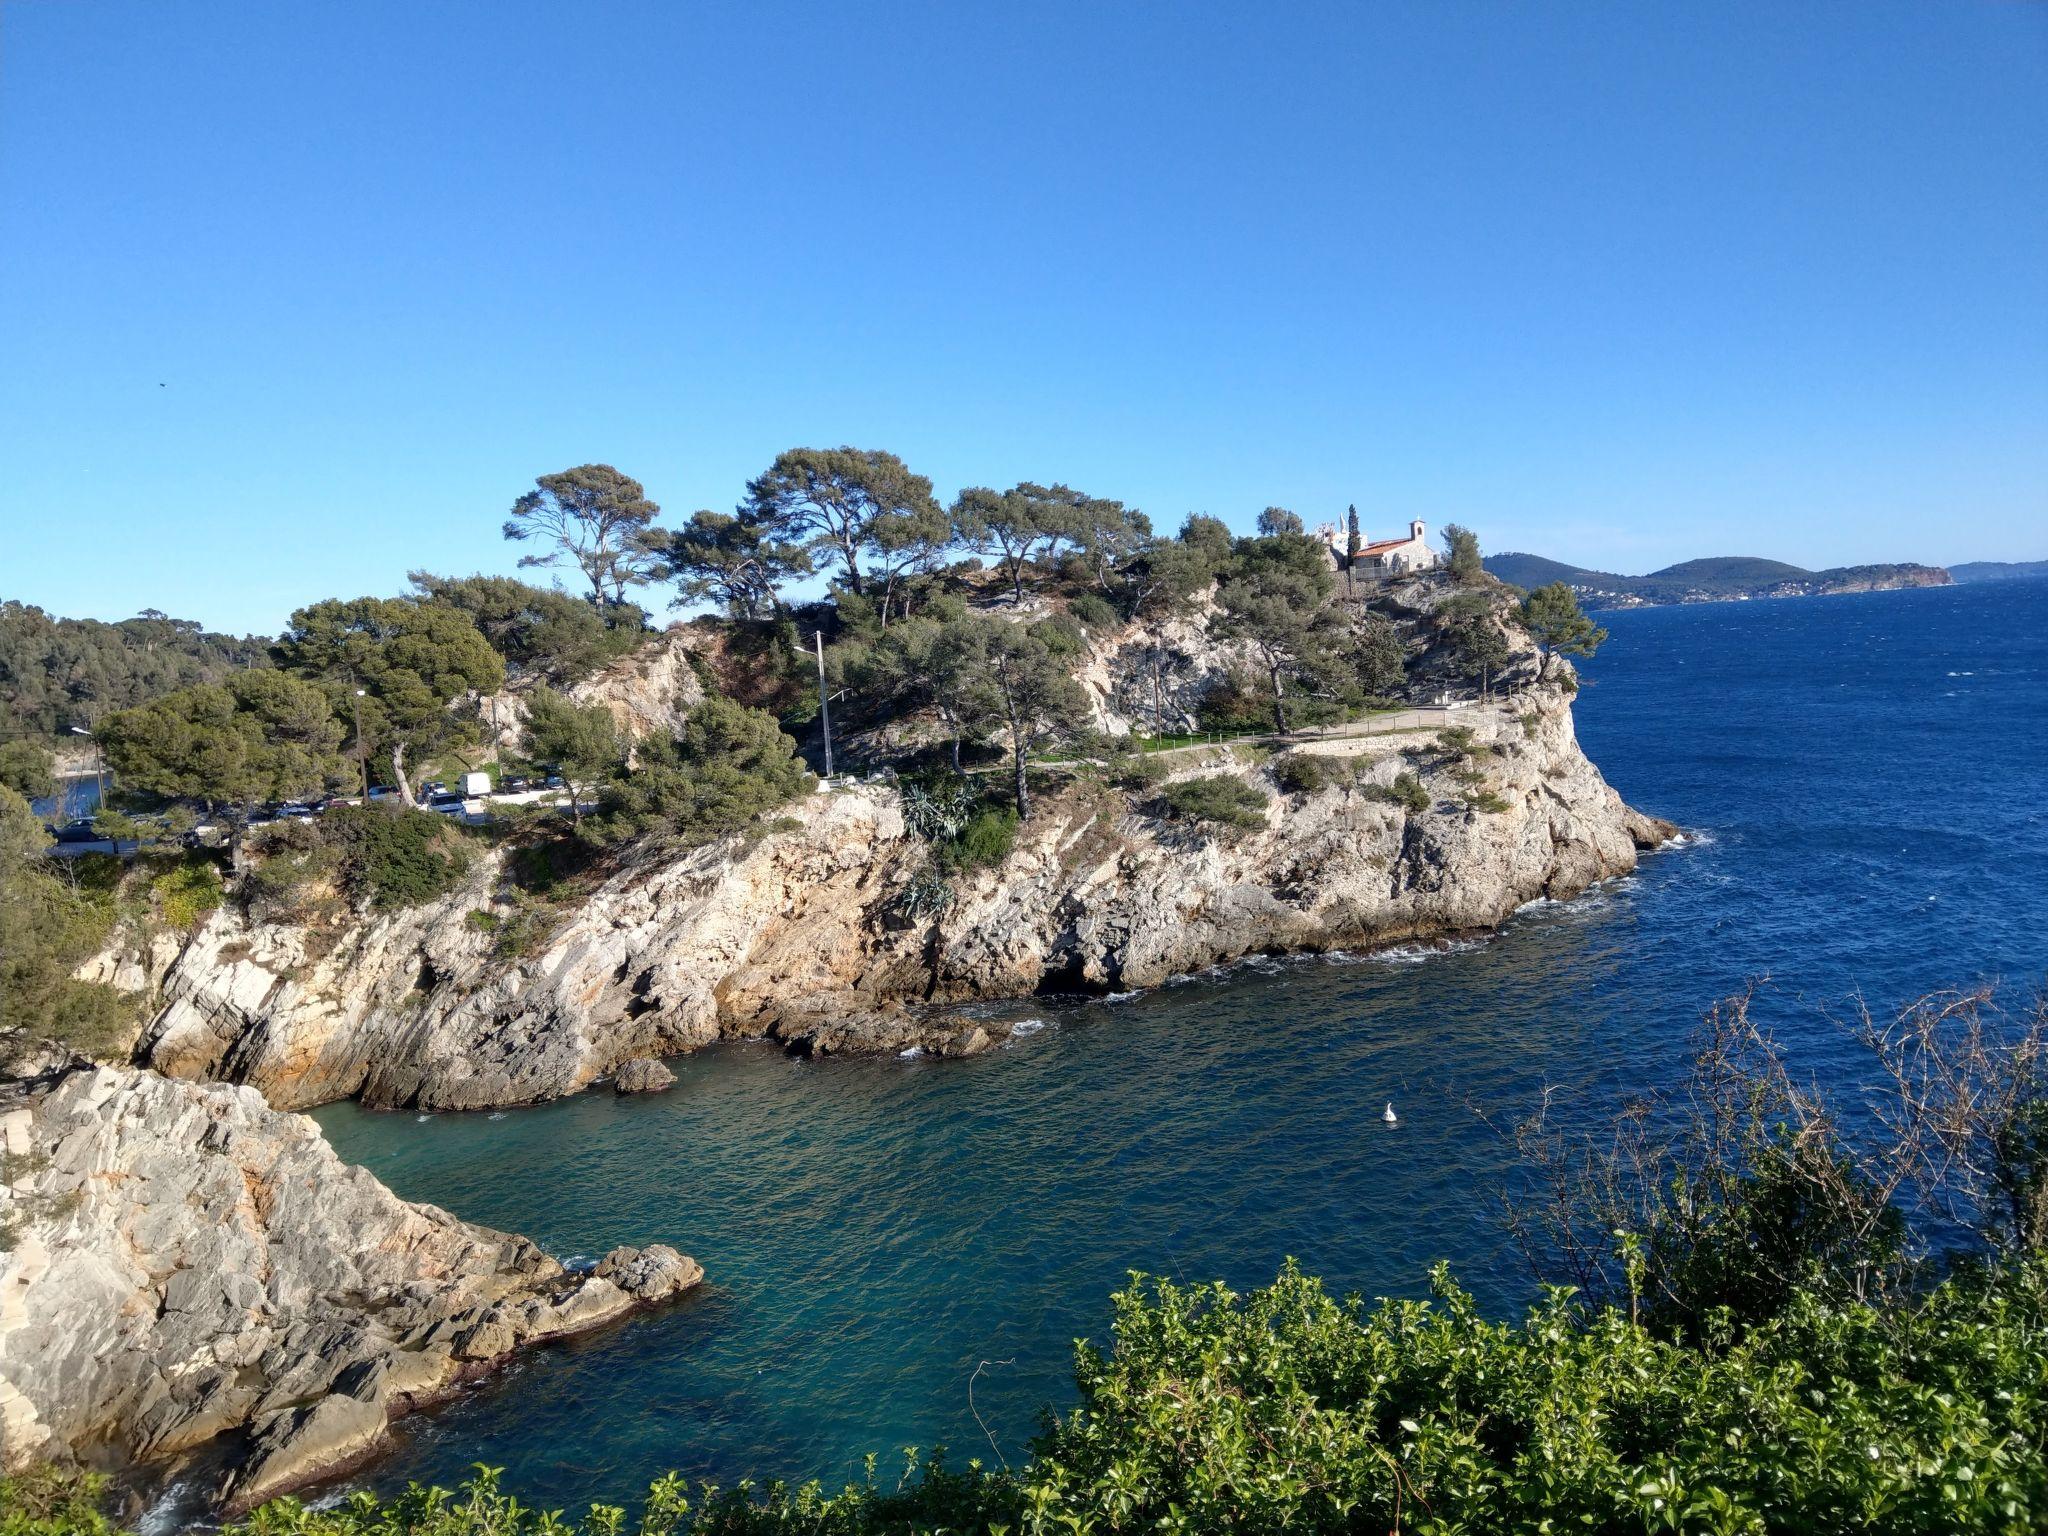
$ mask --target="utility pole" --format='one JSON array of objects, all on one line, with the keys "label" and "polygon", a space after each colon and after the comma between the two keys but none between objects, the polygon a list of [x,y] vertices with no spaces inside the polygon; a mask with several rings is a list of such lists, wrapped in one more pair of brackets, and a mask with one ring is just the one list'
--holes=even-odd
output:
[{"label": "utility pole", "polygon": [[366,808],[371,802],[370,790],[371,786],[367,763],[367,745],[364,737],[361,714],[361,701],[367,691],[363,687],[353,687],[353,700],[356,743],[362,782],[363,802]]},{"label": "utility pole", "polygon": [[830,727],[828,694],[822,644],[822,630],[817,630],[814,634],[824,752],[824,777],[828,782],[833,775],[833,762]]}]

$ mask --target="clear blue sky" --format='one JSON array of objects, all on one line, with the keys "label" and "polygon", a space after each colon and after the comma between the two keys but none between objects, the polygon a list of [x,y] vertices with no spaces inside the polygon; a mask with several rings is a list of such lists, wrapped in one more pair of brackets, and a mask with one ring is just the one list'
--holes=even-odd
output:
[{"label": "clear blue sky", "polygon": [[153,605],[218,627],[270,631],[302,600],[400,589],[407,568],[510,569],[497,525],[534,475],[594,459],[638,475],[670,514],[726,507],[782,447],[847,443],[897,450],[940,487],[1056,478],[1142,506],[1164,527],[1203,509],[1243,527],[1270,502],[1322,519],[1355,500],[1372,532],[1418,517],[1471,523],[1487,544],[1635,572],[1696,555],[1751,552],[1806,563],[2048,557],[2048,6],[2021,0],[1650,5],[1583,0],[1312,5],[732,5],[413,0],[0,0],[0,595],[110,619]]}]

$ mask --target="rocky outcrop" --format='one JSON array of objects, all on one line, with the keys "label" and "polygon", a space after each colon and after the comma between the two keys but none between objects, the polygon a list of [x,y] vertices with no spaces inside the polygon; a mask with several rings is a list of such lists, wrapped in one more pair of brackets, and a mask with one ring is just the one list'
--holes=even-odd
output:
[{"label": "rocky outcrop", "polygon": [[614,1093],[625,1095],[665,1091],[676,1083],[675,1075],[661,1062],[650,1058],[637,1058],[621,1065],[613,1076]]},{"label": "rocky outcrop", "polygon": [[[251,1083],[282,1107],[358,1095],[371,1104],[472,1108],[540,1101],[576,1091],[634,1059],[676,1054],[725,1038],[771,1037],[808,1051],[910,1049],[965,1055],[992,1042],[990,1028],[946,1011],[966,999],[1143,987],[1249,953],[1361,946],[1490,927],[1536,896],[1564,897],[1634,867],[1638,851],[1672,830],[1628,810],[1578,749],[1571,722],[1569,666],[1522,658],[1519,695],[1381,735],[1335,736],[1296,748],[1333,759],[1335,783],[1312,794],[1280,795],[1269,765],[1222,747],[1175,754],[1175,774],[1235,772],[1272,795],[1263,827],[1236,834],[1162,818],[1154,801],[1087,780],[1040,801],[1002,867],[953,878],[943,910],[915,918],[906,890],[930,879],[931,849],[906,829],[897,791],[874,785],[811,796],[770,829],[681,853],[642,849],[578,904],[529,956],[508,962],[469,912],[495,903],[498,866],[481,860],[465,889],[432,906],[358,921],[323,955],[292,927],[253,925],[229,907],[211,917],[160,979],[162,1005],[140,1049],[163,1072]],[[1405,772],[1422,780],[1428,807],[1408,811],[1387,790]],[[1470,755],[1442,747],[1437,724],[1469,730]]]},{"label": "rocky outcrop", "polygon": [[[604,705],[627,740],[675,735],[704,696],[704,688],[692,662],[693,638],[687,630],[670,630],[660,634],[566,690],[578,703]],[[530,683],[516,684],[481,701],[478,714],[502,750],[521,751]]]},{"label": "rocky outcrop", "polygon": [[0,1256],[0,1468],[36,1460],[161,1461],[233,1435],[221,1500],[241,1508],[359,1460],[382,1445],[388,1419],[438,1397],[526,1344],[597,1325],[696,1284],[701,1269],[671,1248],[617,1249],[590,1272],[572,1274],[525,1239],[473,1226],[436,1207],[404,1202],[363,1169],[343,1164],[308,1118],[274,1111],[250,1088],[177,1082],[156,1074],[49,1055],[0,1082],[0,1132],[7,1154],[0,1206],[8,1241]]}]

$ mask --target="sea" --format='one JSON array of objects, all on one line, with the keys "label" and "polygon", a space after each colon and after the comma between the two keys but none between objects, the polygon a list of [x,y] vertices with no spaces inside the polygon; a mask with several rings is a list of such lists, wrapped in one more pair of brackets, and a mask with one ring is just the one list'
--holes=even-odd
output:
[{"label": "sea", "polygon": [[1683,841],[1577,900],[1532,906],[1482,942],[1244,963],[1129,997],[1031,1000],[1004,1009],[1024,1024],[1006,1047],[977,1059],[795,1060],[766,1045],[721,1046],[678,1061],[673,1092],[623,1100],[601,1091],[537,1109],[423,1116],[330,1105],[317,1116],[342,1156],[365,1164],[400,1193],[533,1238],[563,1260],[589,1259],[620,1243],[669,1242],[701,1260],[709,1278],[694,1296],[585,1339],[540,1349],[450,1404],[396,1425],[398,1449],[340,1488],[455,1482],[482,1462],[544,1507],[633,1500],[653,1476],[847,1481],[872,1451],[891,1478],[907,1445],[1015,1464],[1043,1420],[1070,1403],[1073,1341],[1108,1342],[1111,1294],[1135,1273],[1255,1287],[1292,1257],[1339,1293],[1421,1296],[1439,1259],[1493,1312],[1511,1316],[1531,1298],[1531,1280],[1502,1236],[1497,1198],[1513,1159],[1499,1132],[1552,1089],[1570,1113],[1598,1117],[1629,1094],[1676,1080],[1703,1010],[1748,986],[1801,1069],[1826,1082],[1858,1070],[1843,1023],[1932,991],[1996,980],[2022,1006],[2048,978],[2048,582],[2013,582],[1891,593],[1637,610],[1601,615],[1612,636],[1584,671],[1576,714],[1583,747],[1628,801],[1684,827]]}]

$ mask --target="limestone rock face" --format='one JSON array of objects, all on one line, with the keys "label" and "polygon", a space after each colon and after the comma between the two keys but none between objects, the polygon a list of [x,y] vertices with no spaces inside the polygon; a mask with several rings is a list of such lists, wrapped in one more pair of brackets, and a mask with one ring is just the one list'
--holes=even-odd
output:
[{"label": "limestone rock face", "polygon": [[529,1342],[593,1325],[696,1284],[702,1271],[670,1248],[619,1249],[590,1274],[570,1274],[526,1239],[467,1224],[440,1208],[402,1201],[365,1170],[341,1162],[310,1119],[271,1110],[252,1088],[198,1084],[51,1055],[0,1081],[0,1134],[9,1153],[0,1207],[13,1239],[0,1258],[0,1466],[11,1469],[33,1459],[147,1461],[175,1456],[234,1428],[249,1427],[248,1453],[231,1470],[222,1496],[242,1507],[357,1459],[382,1443],[385,1420],[450,1389],[466,1371]]},{"label": "limestone rock face", "polygon": [[[164,1073],[251,1083],[276,1105],[297,1107],[355,1094],[371,1104],[471,1108],[541,1101],[576,1091],[638,1059],[682,1053],[724,1038],[769,1037],[801,1050],[974,1053],[1001,1034],[944,1011],[962,1001],[1054,990],[1128,990],[1257,952],[1358,947],[1490,927],[1536,896],[1565,897],[1624,872],[1675,829],[1629,810],[1579,750],[1571,721],[1568,663],[1518,662],[1519,693],[1498,703],[1463,707],[1418,729],[1305,741],[1292,749],[1333,759],[1333,786],[1310,794],[1282,794],[1270,766],[1223,748],[1175,755],[1175,775],[1234,772],[1270,796],[1263,827],[1229,834],[1161,817],[1156,805],[1089,783],[1039,800],[1002,867],[954,878],[952,903],[936,918],[907,919],[898,898],[931,853],[905,826],[897,791],[881,784],[813,796],[787,809],[782,828],[682,852],[642,850],[568,915],[532,955],[504,961],[465,914],[491,903],[497,866],[482,858],[465,889],[432,906],[359,920],[318,958],[293,928],[252,927],[229,905],[203,925],[157,982],[162,1005],[138,1050]],[[1411,813],[1383,793],[1404,772],[1420,778],[1430,805]],[[1465,726],[1479,752],[1470,759],[1441,746],[1435,725]]]},{"label": "limestone rock face", "polygon": [[[686,631],[668,631],[657,636],[566,690],[575,702],[604,704],[627,740],[676,735],[705,692],[691,661],[692,640]],[[522,750],[530,683],[519,683],[481,701],[480,716],[502,749]]]}]

